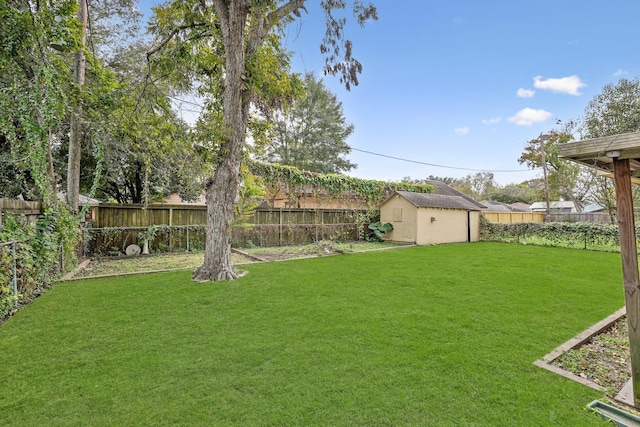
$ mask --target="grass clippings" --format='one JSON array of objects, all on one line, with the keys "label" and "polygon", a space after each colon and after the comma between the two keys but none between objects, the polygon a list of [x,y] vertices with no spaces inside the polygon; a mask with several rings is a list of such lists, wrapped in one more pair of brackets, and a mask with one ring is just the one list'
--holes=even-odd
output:
[{"label": "grass clippings", "polygon": [[125,425],[202,425],[461,426],[574,426],[608,425],[585,409],[586,404],[602,396],[594,390],[535,366],[531,363],[622,305],[619,255],[564,249],[490,243],[481,243],[412,248],[272,263],[246,264],[247,276],[231,282],[195,283],[188,271],[62,282],[0,326],[0,418],[5,425],[90,426]]}]

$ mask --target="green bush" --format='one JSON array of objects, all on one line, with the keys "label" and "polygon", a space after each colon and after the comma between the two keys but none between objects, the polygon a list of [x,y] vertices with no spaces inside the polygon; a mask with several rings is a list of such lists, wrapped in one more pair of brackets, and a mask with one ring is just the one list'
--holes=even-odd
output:
[{"label": "green bush", "polygon": [[384,237],[385,233],[389,232],[393,230],[393,226],[391,223],[387,223],[383,224],[379,221],[367,225],[372,232],[370,236],[369,241],[382,241]]},{"label": "green bush", "polygon": [[[617,226],[609,224],[589,223],[582,222],[572,223],[557,222],[545,223],[515,223],[511,224],[497,223],[491,223],[482,215],[480,223],[480,236],[483,241],[505,242],[579,248],[595,250],[619,251],[619,238]],[[640,228],[636,228],[636,236],[640,235]]]},{"label": "green bush", "polygon": [[[16,241],[14,253],[12,244],[0,246],[0,310],[0,319],[7,317],[15,310],[17,306],[26,304],[42,293],[53,284],[58,275],[65,270],[65,266],[70,267],[76,263],[75,250],[77,242],[77,225],[73,217],[66,212],[60,212],[48,208],[35,225],[24,224],[15,216],[8,214],[4,217],[4,222],[0,229],[0,243]],[[14,296],[13,282],[14,260],[15,259],[18,295]]]}]

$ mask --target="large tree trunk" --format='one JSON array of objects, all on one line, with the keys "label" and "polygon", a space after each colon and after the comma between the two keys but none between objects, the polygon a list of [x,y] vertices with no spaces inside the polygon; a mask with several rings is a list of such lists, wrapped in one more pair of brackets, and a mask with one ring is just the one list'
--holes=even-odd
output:
[{"label": "large tree trunk", "polygon": [[206,191],[207,216],[206,239],[204,261],[203,265],[196,270],[193,275],[193,280],[231,280],[237,278],[238,274],[231,261],[231,245],[233,214],[238,189],[240,162],[241,158],[237,159],[227,158],[223,164],[218,167],[213,177],[208,181]]},{"label": "large tree trunk", "polygon": [[193,280],[230,280],[238,277],[238,273],[234,268],[231,261],[231,239],[233,218],[240,178],[240,170],[248,120],[249,98],[244,81],[246,77],[245,54],[245,26],[249,6],[243,1],[234,1],[227,7],[221,0],[213,3],[221,22],[225,49],[225,76],[223,100],[224,122],[224,135],[221,148],[222,160],[218,165],[214,176],[208,180],[206,187],[207,220],[204,264],[193,273]]},{"label": "large tree trunk", "polygon": [[[79,203],[80,173],[80,167],[82,140],[82,124],[83,110],[80,98],[79,103],[74,114],[71,118],[70,125],[70,135],[68,155],[67,192],[67,202],[73,211],[77,211]],[[86,60],[84,52],[84,48],[86,45],[86,34],[88,18],[88,7],[87,0],[78,0],[79,8],[77,16],[82,28],[82,32],[81,41],[82,45],[75,55],[74,70],[74,81],[80,88],[85,82],[85,78]]]}]

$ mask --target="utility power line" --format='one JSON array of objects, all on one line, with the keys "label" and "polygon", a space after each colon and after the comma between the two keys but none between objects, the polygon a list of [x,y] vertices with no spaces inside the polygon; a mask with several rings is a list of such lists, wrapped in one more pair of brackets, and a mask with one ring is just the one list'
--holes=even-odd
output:
[{"label": "utility power line", "polygon": [[435,164],[426,162],[402,158],[383,154],[351,147],[352,150],[373,155],[396,160],[401,161],[418,164],[435,167],[467,171],[481,172],[504,173],[525,172],[538,169],[538,168],[533,169],[503,170],[496,169],[492,170],[488,169],[481,169],[467,168],[451,166]]}]

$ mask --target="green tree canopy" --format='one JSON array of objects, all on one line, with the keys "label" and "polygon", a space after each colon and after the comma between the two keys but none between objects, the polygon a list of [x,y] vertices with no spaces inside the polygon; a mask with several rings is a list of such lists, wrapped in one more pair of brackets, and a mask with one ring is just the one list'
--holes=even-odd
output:
[{"label": "green tree canopy", "polygon": [[[582,138],[589,139],[640,131],[640,79],[636,78],[631,80],[622,78],[615,84],[609,84],[603,87],[602,92],[592,99],[584,110],[583,118],[580,128]],[[613,181],[609,178],[601,176],[594,176],[594,184],[590,189],[589,198],[605,207],[609,213],[612,223],[615,219],[616,209],[614,187]],[[640,201],[640,188],[633,186],[634,200]]]},{"label": "green tree canopy", "polygon": [[[103,70],[102,82],[96,82],[97,75],[89,79],[88,87],[97,92],[86,103],[81,168],[80,190],[101,200],[122,203],[141,203],[162,198],[172,192],[178,192],[184,199],[191,200],[200,195],[202,178],[199,158],[194,151],[192,134],[187,125],[173,110],[168,86],[147,75],[145,54],[149,46],[137,39],[126,48],[119,49],[107,62],[108,70]],[[66,171],[62,165],[66,160],[66,141],[63,140],[56,152],[62,178],[66,180]]]},{"label": "green tree canopy", "polygon": [[67,116],[71,86],[71,76],[66,62],[79,44],[79,34],[75,17],[76,1],[34,2],[15,0],[0,0],[0,100],[0,169],[0,179],[6,180],[12,177],[17,181],[14,185],[2,183],[8,193],[22,192],[25,197],[46,200],[52,203],[55,198],[54,176],[50,152],[56,131],[63,123]]},{"label": "green tree canopy", "polygon": [[546,184],[550,199],[555,200],[560,198],[571,201],[582,202],[586,194],[585,186],[591,177],[590,173],[572,162],[558,158],[558,145],[574,140],[572,130],[575,125],[572,121],[565,124],[558,122],[560,129],[553,129],[545,133],[541,133],[538,137],[528,141],[525,145],[521,157],[517,160],[521,164],[526,164],[530,169],[540,168],[545,171]]},{"label": "green tree canopy", "polygon": [[[204,263],[194,273],[194,280],[221,280],[237,278],[237,273],[231,262],[231,234],[235,205],[242,179],[241,166],[246,153],[247,134],[262,129],[251,117],[252,106],[263,111],[278,107],[296,92],[297,80],[289,74],[289,56],[281,46],[282,30],[305,10],[305,0],[232,0],[197,0],[175,1],[167,2],[155,8],[151,27],[157,37],[158,46],[149,52],[150,56],[164,50],[165,61],[159,64],[174,81],[180,82],[180,76],[193,76],[199,79],[182,79],[186,88],[196,88],[205,101],[204,122],[200,128],[210,129],[208,145],[215,171],[205,183],[208,212]],[[326,59],[324,71],[333,75],[339,75],[347,88],[357,83],[357,75],[362,69],[361,64],[353,58],[351,42],[343,35],[346,19],[334,14],[345,9],[347,1],[339,0],[322,0],[320,4],[325,13],[327,28],[321,47]],[[352,9],[359,24],[377,17],[375,8],[358,0],[353,0]]]},{"label": "green tree canopy", "polygon": [[304,97],[293,101],[291,105],[273,115],[273,126],[268,132],[270,143],[265,146],[265,153],[257,157],[262,161],[287,165],[318,173],[346,173],[357,166],[344,157],[352,150],[345,141],[353,132],[354,126],[346,121],[340,100],[324,86],[322,79],[317,79],[311,72],[304,77]]}]

